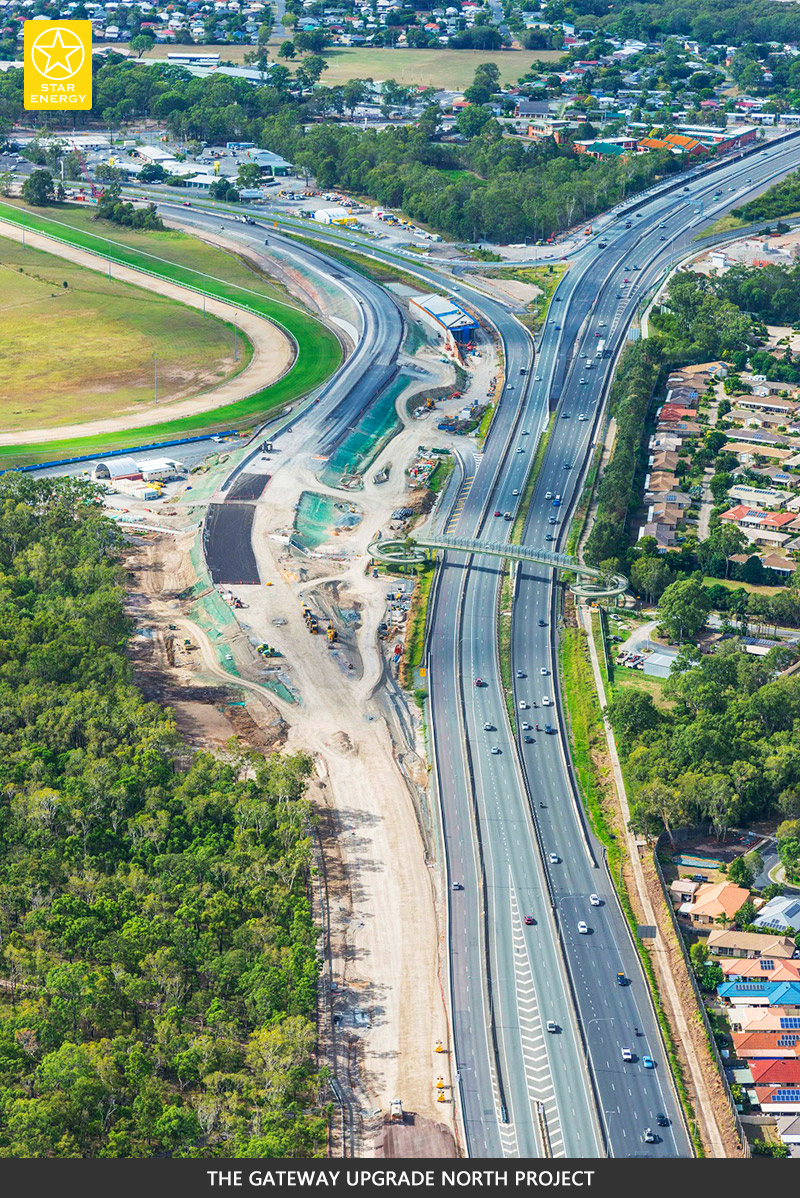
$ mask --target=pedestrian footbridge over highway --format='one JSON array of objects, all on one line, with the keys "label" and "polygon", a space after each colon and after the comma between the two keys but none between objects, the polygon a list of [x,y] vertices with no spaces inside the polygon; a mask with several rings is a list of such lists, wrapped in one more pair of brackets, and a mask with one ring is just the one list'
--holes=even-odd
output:
[{"label": "pedestrian footbridge over highway", "polygon": [[570,585],[576,597],[586,600],[610,599],[620,596],[628,589],[628,579],[622,575],[610,576],[597,569],[580,563],[571,555],[505,542],[494,542],[473,538],[458,537],[444,534],[438,536],[403,539],[375,539],[367,549],[374,559],[387,565],[406,566],[423,564],[436,550],[487,555],[517,561],[537,563],[576,576]]}]

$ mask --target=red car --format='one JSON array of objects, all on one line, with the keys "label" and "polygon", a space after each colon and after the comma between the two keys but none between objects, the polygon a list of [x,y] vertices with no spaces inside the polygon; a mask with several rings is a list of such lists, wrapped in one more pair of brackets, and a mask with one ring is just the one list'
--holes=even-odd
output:
[{"label": "red car", "polygon": [[530,926],[535,925],[535,918],[531,915],[526,915],[524,919],[525,925]]},{"label": "red car", "polygon": [[481,687],[484,685],[482,680],[479,676],[475,680],[475,686],[477,687]]},{"label": "red car", "polygon": [[494,513],[494,517],[500,517],[502,514],[500,510],[495,510]]}]

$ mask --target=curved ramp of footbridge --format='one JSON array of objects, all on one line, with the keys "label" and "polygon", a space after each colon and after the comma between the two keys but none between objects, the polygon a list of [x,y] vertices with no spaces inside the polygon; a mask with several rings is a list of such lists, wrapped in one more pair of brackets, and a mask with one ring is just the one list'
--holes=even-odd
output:
[{"label": "curved ramp of footbridge", "polygon": [[386,565],[399,566],[411,566],[423,564],[436,550],[493,556],[509,560],[538,563],[562,572],[575,574],[575,579],[570,585],[575,596],[588,602],[619,597],[628,590],[628,579],[622,575],[608,576],[598,569],[585,565],[570,555],[507,542],[492,542],[474,538],[457,537],[442,534],[437,536],[401,539],[377,539],[370,543],[368,551],[374,559]]}]

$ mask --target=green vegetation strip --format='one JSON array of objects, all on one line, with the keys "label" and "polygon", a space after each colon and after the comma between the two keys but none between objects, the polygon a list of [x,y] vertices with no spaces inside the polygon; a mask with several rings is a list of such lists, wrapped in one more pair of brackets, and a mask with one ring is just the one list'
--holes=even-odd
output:
[{"label": "green vegetation strip", "polygon": [[559,659],[562,691],[568,719],[570,750],[580,793],[594,833],[605,848],[610,872],[647,978],[678,1094],[686,1116],[696,1153],[700,1158],[706,1154],[697,1129],[695,1115],[671,1026],[662,1006],[658,982],[650,953],[636,935],[638,923],[623,874],[624,850],[614,829],[605,803],[606,785],[593,751],[606,752],[605,733],[599,701],[590,664],[585,635],[578,627],[562,628],[559,640]]},{"label": "green vegetation strip", "polygon": [[341,359],[339,343],[332,333],[309,314],[300,309],[228,282],[49,218],[26,212],[24,216],[19,208],[0,202],[0,218],[102,256],[108,260],[140,270],[247,309],[275,323],[292,337],[298,348],[298,356],[290,371],[275,383],[244,399],[208,412],[151,425],[132,431],[85,438],[72,438],[31,445],[0,447],[0,466],[21,465],[95,450],[99,452],[131,444],[132,438],[138,443],[171,439],[215,428],[241,426],[258,421],[279,406],[311,392],[331,374]]},{"label": "green vegetation strip", "polygon": [[514,736],[517,730],[511,671],[511,640],[513,609],[513,591],[511,577],[511,562],[504,562],[501,586],[498,621],[498,638],[501,679],[508,717]]},{"label": "green vegetation strip", "polygon": [[405,651],[401,666],[401,684],[406,687],[412,686],[415,672],[423,665],[429,600],[436,567],[433,561],[417,567],[418,575],[417,583],[412,600],[409,614],[405,644]]},{"label": "green vegetation strip", "polygon": [[421,282],[420,278],[382,260],[373,258],[366,254],[346,249],[335,243],[319,239],[301,232],[283,229],[284,234],[302,241],[317,250],[349,265],[360,273],[379,283],[394,282],[419,289]]}]

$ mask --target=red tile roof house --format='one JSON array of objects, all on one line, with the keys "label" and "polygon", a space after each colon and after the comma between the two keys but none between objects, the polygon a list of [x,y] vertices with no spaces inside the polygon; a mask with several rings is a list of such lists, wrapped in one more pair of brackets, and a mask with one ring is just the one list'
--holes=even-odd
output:
[{"label": "red tile roof house", "polygon": [[784,1031],[777,1032],[732,1033],[733,1046],[736,1056],[745,1059],[800,1059],[800,1033]]},{"label": "red tile roof house", "polygon": [[755,1084],[770,1085],[800,1085],[800,1060],[785,1060],[753,1059],[749,1067]]},{"label": "red tile roof house", "polygon": [[800,981],[800,959],[788,960],[763,958],[759,959],[727,959],[719,962],[727,980],[733,981],[737,980],[756,979],[768,981]]},{"label": "red tile roof house", "polygon": [[681,904],[678,910],[679,914],[688,919],[695,925],[714,925],[717,919],[732,920],[737,913],[750,896],[750,890],[726,881],[717,883],[701,885],[688,901]]}]

